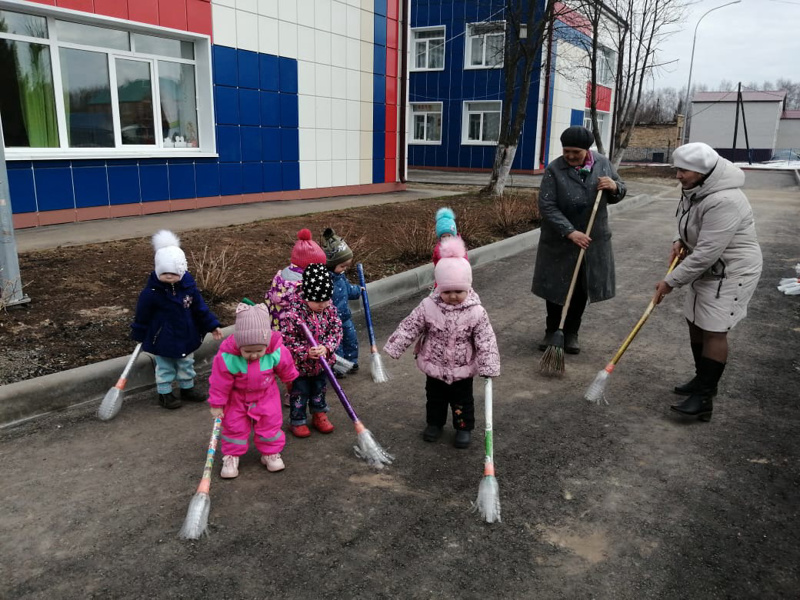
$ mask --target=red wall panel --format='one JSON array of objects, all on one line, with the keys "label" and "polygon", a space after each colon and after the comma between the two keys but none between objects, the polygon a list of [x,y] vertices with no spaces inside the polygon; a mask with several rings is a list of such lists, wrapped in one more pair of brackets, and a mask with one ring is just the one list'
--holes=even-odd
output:
[{"label": "red wall panel", "polygon": [[186,30],[188,22],[187,17],[187,11],[186,0],[161,0],[158,2],[159,14],[159,25],[182,30]]},{"label": "red wall panel", "polygon": [[[597,85],[596,98],[597,109],[606,112],[610,111],[612,91],[612,89],[601,85]],[[586,95],[586,108],[591,108],[591,98],[592,86],[591,82],[587,82]]]},{"label": "red wall panel", "polygon": [[210,35],[212,34],[212,12],[210,0],[188,0],[187,5],[188,31]]},{"label": "red wall panel", "polygon": [[158,0],[128,0],[128,5],[129,17],[131,20],[149,24],[158,25],[159,21]]},{"label": "red wall panel", "polygon": [[30,1],[47,5],[53,6],[57,3],[56,2],[55,0],[30,0]]},{"label": "red wall panel", "polygon": [[60,8],[71,9],[85,12],[94,13],[94,9],[93,0],[57,0],[57,4]]},{"label": "red wall panel", "polygon": [[124,19],[128,19],[128,6],[126,0],[94,0],[95,13],[99,14]]}]

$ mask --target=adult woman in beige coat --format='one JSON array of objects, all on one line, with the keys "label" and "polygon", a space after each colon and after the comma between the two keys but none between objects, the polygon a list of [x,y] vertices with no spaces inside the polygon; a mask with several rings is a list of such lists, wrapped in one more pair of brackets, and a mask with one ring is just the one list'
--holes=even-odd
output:
[{"label": "adult woman in beige coat", "polygon": [[727,332],[746,315],[748,303],[756,288],[762,269],[762,257],[756,234],[752,210],[741,188],[745,179],[743,172],[704,143],[690,143],[675,149],[673,160],[682,189],[682,196],[676,213],[678,230],[670,255],[670,262],[682,251],[686,256],[672,273],[656,285],[658,302],[677,287],[690,286],[684,305],[684,315],[688,323],[692,352],[695,360],[696,376],[687,383],[674,388],[675,393],[689,396],[682,404],[670,406],[673,411],[705,421],[710,420],[718,382],[723,374],[728,354]]}]

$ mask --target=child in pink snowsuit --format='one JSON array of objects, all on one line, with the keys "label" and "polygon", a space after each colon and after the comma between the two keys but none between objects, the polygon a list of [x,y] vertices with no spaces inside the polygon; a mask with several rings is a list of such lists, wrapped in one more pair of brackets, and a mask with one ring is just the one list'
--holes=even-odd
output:
[{"label": "child in pink snowsuit", "polygon": [[237,308],[234,334],[223,342],[213,362],[210,380],[209,401],[213,417],[223,415],[221,438],[223,461],[221,478],[237,477],[239,458],[247,452],[249,435],[253,429],[255,446],[262,455],[261,462],[272,472],[283,470],[285,466],[280,454],[285,444],[285,436],[282,430],[282,412],[276,375],[286,384],[299,377],[290,352],[283,344],[281,334],[271,330],[269,313],[264,305],[251,306],[240,302]]},{"label": "child in pink snowsuit", "polygon": [[294,298],[301,283],[303,270],[310,264],[318,263],[326,264],[327,258],[321,247],[313,241],[311,231],[307,229],[301,229],[297,235],[297,240],[292,250],[290,265],[277,272],[272,281],[270,289],[265,293],[265,303],[269,311],[272,321],[272,328],[277,331],[281,329],[284,316]]},{"label": "child in pink snowsuit", "polygon": [[452,237],[441,244],[441,257],[434,271],[437,286],[433,293],[422,301],[407,318],[403,320],[383,348],[390,357],[397,358],[416,340],[415,354],[417,365],[426,375],[427,415],[427,426],[423,433],[423,440],[432,442],[438,439],[447,420],[448,404],[452,410],[453,422],[456,433],[454,444],[456,448],[468,448],[474,423],[473,376],[496,377],[500,372],[500,359],[496,339],[487,314],[472,286],[472,274],[469,262],[464,257],[464,245],[460,238]]}]

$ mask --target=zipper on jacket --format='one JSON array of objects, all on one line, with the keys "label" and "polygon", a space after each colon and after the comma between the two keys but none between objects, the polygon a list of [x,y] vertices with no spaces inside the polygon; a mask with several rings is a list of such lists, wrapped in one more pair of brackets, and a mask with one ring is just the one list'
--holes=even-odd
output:
[{"label": "zipper on jacket", "polygon": [[163,325],[159,327],[159,328],[154,335],[152,344],[155,345],[156,343],[156,341],[163,327]]}]

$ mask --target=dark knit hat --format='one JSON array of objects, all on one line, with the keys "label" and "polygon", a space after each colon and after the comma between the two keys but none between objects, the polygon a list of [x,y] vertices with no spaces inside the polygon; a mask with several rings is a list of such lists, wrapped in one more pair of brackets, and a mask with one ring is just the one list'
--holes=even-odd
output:
[{"label": "dark knit hat", "polygon": [[324,302],[331,299],[333,291],[333,286],[330,275],[325,265],[317,263],[314,263],[307,266],[303,272],[302,279],[302,296],[306,301],[319,302]]},{"label": "dark knit hat", "polygon": [[324,264],[326,260],[325,254],[317,243],[312,240],[312,234],[310,230],[306,229],[301,229],[297,235],[298,240],[294,245],[291,256],[291,262],[298,267],[303,268],[313,263],[320,263]]},{"label": "dark knit hat", "polygon": [[337,235],[332,228],[326,228],[322,235],[323,241],[322,247],[327,258],[327,265],[328,269],[333,270],[336,266],[345,262],[353,258],[353,252],[344,240],[344,239]]},{"label": "dark knit hat", "polygon": [[563,147],[582,148],[580,149],[588,150],[594,144],[595,140],[594,136],[590,130],[582,126],[571,126],[562,132],[560,139]]}]

